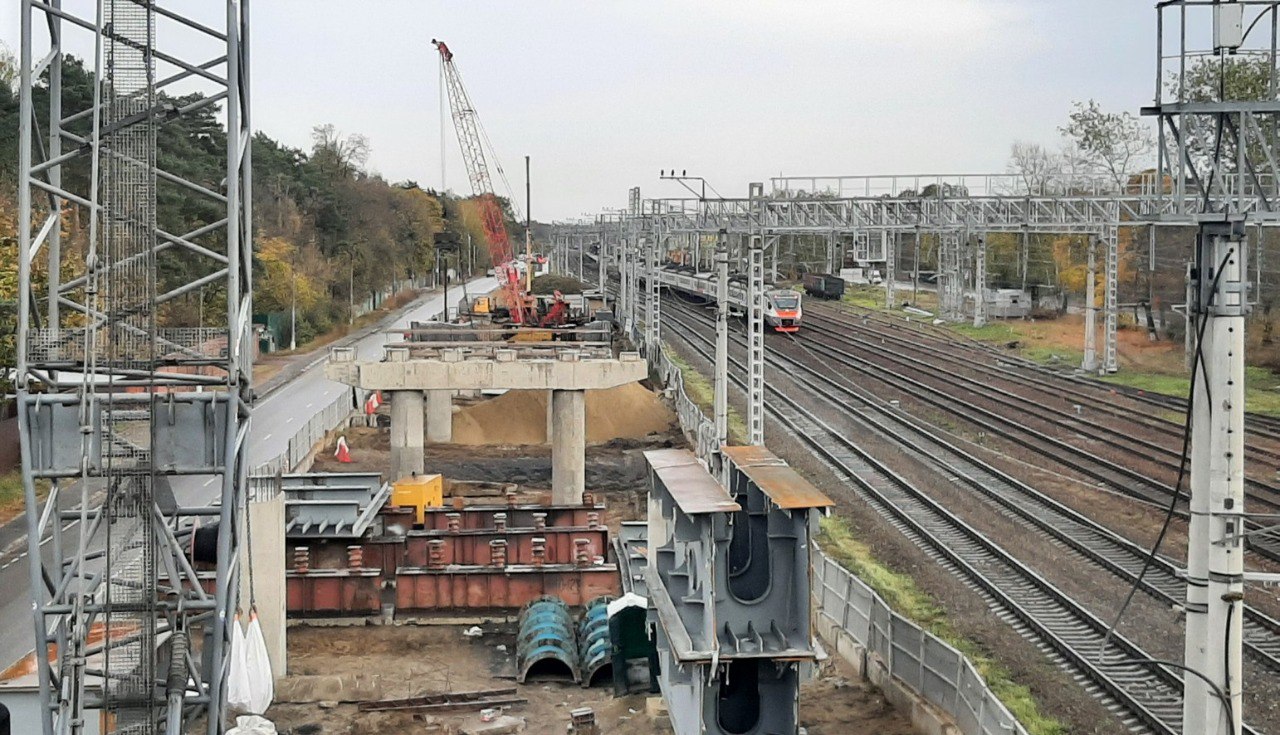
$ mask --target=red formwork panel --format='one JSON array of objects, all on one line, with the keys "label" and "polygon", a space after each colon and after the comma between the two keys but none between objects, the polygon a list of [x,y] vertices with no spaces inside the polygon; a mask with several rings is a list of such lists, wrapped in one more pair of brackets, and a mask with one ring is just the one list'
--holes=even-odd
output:
[{"label": "red formwork panel", "polygon": [[[403,566],[418,567],[432,567],[431,548],[433,542],[439,542],[440,558],[437,563],[443,565],[491,565],[495,556],[494,541],[503,542],[502,552],[508,565],[541,565],[575,564],[578,559],[578,550],[581,545],[589,557],[606,556],[608,548],[608,532],[604,527],[586,528],[549,526],[541,530],[523,529],[503,532],[491,530],[466,530],[455,533],[441,532],[414,532],[404,539],[406,545]],[[370,562],[366,551],[366,565]]]},{"label": "red formwork panel", "polygon": [[[365,539],[353,544],[343,539],[317,540],[304,544],[292,544],[287,548],[286,567],[293,571],[303,564],[313,570],[354,568],[351,557],[353,547],[360,549],[362,568],[393,569],[403,566],[431,566],[431,541],[440,541],[440,565],[492,565],[495,559],[494,541],[505,542],[501,552],[506,564],[548,565],[577,563],[580,546],[588,557],[607,556],[609,547],[608,530],[601,526],[593,528],[549,526],[543,530],[523,529],[500,531],[489,529],[478,530],[410,532],[409,536]],[[542,549],[540,560],[537,549]]]},{"label": "red formwork panel", "polygon": [[459,609],[519,608],[543,595],[555,596],[571,606],[581,606],[600,595],[620,595],[620,581],[616,564],[582,567],[508,567],[504,569],[479,567],[445,570],[406,568],[398,570],[396,576],[396,609],[398,613]]},{"label": "red formwork panel", "polygon": [[381,608],[383,576],[380,570],[374,569],[356,570],[314,570],[306,573],[290,572],[286,580],[286,608],[289,615],[311,615],[376,614]]},{"label": "red formwork panel", "polygon": [[359,547],[362,561],[358,566],[376,569],[394,569],[404,564],[404,539],[400,536],[354,540],[340,538],[310,540],[304,543],[289,543],[286,548],[286,568],[292,572],[304,563],[311,570],[353,568],[351,557],[352,547]]}]

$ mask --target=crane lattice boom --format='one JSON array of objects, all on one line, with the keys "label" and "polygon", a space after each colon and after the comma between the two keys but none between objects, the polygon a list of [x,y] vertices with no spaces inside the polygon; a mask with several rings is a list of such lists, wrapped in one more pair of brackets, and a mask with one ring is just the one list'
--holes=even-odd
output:
[{"label": "crane lattice boom", "polygon": [[443,41],[432,40],[439,53],[453,121],[473,194],[479,199],[483,224],[492,263],[506,292],[509,309],[514,321],[519,324],[526,322],[526,296],[521,277],[514,264],[514,253],[502,210],[494,191],[476,113],[453,59],[453,54]]}]

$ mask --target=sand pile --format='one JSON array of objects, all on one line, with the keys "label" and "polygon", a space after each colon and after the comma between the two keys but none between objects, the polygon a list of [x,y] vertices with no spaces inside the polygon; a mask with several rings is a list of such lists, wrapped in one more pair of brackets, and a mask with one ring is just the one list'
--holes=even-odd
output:
[{"label": "sand pile", "polygon": [[[548,391],[509,391],[504,395],[472,405],[453,415],[453,443],[466,445],[519,445],[542,444],[547,441],[547,411]],[[617,439],[638,439],[651,434],[669,432],[675,421],[674,414],[657,395],[637,382],[606,390],[587,391],[585,404],[587,443],[602,443]]]}]

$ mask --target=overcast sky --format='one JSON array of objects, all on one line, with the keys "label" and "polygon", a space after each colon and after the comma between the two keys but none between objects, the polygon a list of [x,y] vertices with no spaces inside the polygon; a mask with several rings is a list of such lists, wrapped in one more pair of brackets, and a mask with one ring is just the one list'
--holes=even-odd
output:
[{"label": "overcast sky", "polygon": [[[657,178],[659,169],[675,167],[705,176],[725,195],[745,195],[747,183],[782,174],[980,173],[1004,170],[1010,145],[1017,138],[1054,146],[1072,100],[1096,99],[1107,109],[1136,111],[1152,97],[1155,11],[1144,0],[469,0],[255,0],[253,7],[253,96],[255,127],[292,146],[309,147],[309,130],[318,122],[366,135],[373,146],[369,167],[391,180],[412,179],[432,188],[441,185],[438,61],[431,38],[447,41],[513,187],[523,199],[523,156],[533,156],[534,217],[565,219],[625,204],[628,187],[640,185],[645,196],[679,196],[683,189]],[[451,123],[447,123],[446,185],[457,192],[468,190]],[[17,50],[18,2],[6,2],[0,16],[0,39]],[[216,9],[213,0],[185,0],[165,5]]]}]

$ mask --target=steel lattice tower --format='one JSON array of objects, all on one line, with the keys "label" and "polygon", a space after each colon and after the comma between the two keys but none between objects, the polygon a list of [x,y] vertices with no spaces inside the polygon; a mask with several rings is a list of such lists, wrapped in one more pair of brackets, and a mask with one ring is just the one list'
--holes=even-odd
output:
[{"label": "steel lattice tower", "polygon": [[[60,0],[22,0],[20,64],[19,263],[20,293],[16,382],[26,503],[35,652],[55,651],[50,660],[36,654],[46,735],[82,732],[93,719],[120,733],[221,732],[238,577],[238,528],[246,481],[245,454],[251,399],[251,270],[248,0],[232,0],[179,12],[152,2],[105,0],[71,9]],[[226,127],[224,166],[198,180],[165,170],[157,156],[157,138],[171,122],[212,108]],[[216,528],[216,552],[199,572],[190,555],[196,527]],[[64,87],[81,80],[92,73],[92,102],[64,110]],[[166,216],[166,207],[194,206],[204,213],[186,232],[166,232],[160,222],[192,222],[190,216]],[[174,304],[199,295],[200,320],[184,318]],[[82,68],[67,59],[67,49],[94,49]]]}]

